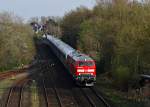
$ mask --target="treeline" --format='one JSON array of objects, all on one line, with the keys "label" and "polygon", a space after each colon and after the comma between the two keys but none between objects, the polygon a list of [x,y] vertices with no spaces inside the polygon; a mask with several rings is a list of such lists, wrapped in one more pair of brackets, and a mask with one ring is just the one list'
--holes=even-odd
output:
[{"label": "treeline", "polygon": [[116,0],[116,2],[106,2],[104,3],[100,2],[91,10],[84,7],[80,7],[75,10],[73,10],[64,16],[61,24],[62,32],[62,39],[73,47],[90,55],[97,61],[100,68],[97,72],[109,72],[109,74],[113,80],[115,85],[122,88],[122,87],[127,89],[128,85],[134,86],[136,83],[139,74],[144,73],[150,74],[150,13],[150,3],[127,2],[124,0]]},{"label": "treeline", "polygon": [[23,23],[23,20],[19,17],[11,13],[3,12],[4,13],[0,13],[0,71],[1,71],[14,68],[15,67],[17,67],[23,64],[28,64],[33,58],[35,51],[33,40],[33,35],[32,28],[28,25]]}]

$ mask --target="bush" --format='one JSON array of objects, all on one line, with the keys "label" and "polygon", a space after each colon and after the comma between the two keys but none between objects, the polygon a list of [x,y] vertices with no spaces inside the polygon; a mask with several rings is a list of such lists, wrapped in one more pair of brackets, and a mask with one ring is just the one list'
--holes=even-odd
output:
[{"label": "bush", "polygon": [[128,67],[123,66],[119,66],[115,69],[117,70],[114,70],[112,74],[114,79],[114,85],[124,90],[126,90],[128,87],[129,80],[132,78],[131,72]]}]

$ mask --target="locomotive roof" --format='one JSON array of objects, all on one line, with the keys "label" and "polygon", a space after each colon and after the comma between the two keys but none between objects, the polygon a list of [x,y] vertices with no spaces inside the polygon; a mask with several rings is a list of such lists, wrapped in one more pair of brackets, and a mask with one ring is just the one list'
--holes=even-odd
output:
[{"label": "locomotive roof", "polygon": [[92,61],[94,60],[90,57],[77,51],[76,51],[72,53],[72,56],[74,60],[83,61]]}]

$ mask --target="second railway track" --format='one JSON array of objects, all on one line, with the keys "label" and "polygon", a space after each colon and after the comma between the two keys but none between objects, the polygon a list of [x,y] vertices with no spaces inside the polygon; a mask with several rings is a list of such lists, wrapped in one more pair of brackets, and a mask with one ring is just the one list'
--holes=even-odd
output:
[{"label": "second railway track", "polygon": [[10,87],[6,101],[4,105],[6,105],[3,107],[22,107],[22,102],[21,104],[22,98],[23,89],[29,80],[30,79],[25,78],[27,79],[23,79],[16,83],[11,87]]},{"label": "second railway track", "polygon": [[[50,79],[52,81],[46,81],[44,78],[43,83],[44,93],[46,105],[48,107],[63,107],[63,103],[61,101],[60,97],[58,93],[58,91],[54,84],[52,80]],[[49,85],[48,87],[44,85],[46,85],[47,82]],[[49,87],[50,86],[52,87]]]}]

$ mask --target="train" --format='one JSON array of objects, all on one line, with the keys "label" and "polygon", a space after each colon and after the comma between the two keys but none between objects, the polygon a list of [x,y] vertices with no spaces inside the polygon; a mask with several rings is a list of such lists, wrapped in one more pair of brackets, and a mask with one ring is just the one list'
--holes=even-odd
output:
[{"label": "train", "polygon": [[82,53],[77,50],[76,50],[70,46],[59,39],[55,37],[52,35],[44,35],[43,38],[46,38],[48,40],[48,44],[53,52],[65,67],[70,74],[72,75],[73,79],[77,85],[84,86],[94,86],[94,85],[96,82],[96,65],[94,60],[89,56]]}]

